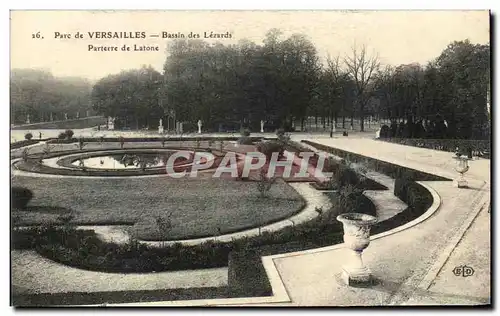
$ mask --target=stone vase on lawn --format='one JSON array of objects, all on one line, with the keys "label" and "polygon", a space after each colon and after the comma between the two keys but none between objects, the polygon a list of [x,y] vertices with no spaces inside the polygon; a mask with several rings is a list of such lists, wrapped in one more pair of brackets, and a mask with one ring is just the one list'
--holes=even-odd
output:
[{"label": "stone vase on lawn", "polygon": [[368,267],[365,266],[362,260],[362,253],[368,246],[370,242],[370,228],[377,222],[377,218],[370,215],[358,213],[344,213],[336,217],[338,221],[342,222],[344,231],[344,242],[347,248],[351,250],[352,259],[350,263],[342,267],[342,280],[348,285],[353,285],[370,283],[372,281],[371,272]]}]

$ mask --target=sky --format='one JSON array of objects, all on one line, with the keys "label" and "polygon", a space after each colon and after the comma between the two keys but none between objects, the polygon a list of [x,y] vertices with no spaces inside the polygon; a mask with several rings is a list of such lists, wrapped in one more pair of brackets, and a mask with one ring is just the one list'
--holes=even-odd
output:
[{"label": "sky", "polygon": [[[11,68],[33,68],[50,70],[54,76],[80,76],[94,81],[107,75],[149,64],[161,72],[165,61],[167,44],[174,39],[161,38],[162,32],[174,33],[181,32],[187,36],[190,32],[204,36],[204,32],[210,33],[231,34],[231,38],[205,39],[208,43],[219,41],[224,44],[233,44],[245,38],[260,44],[269,29],[278,28],[283,32],[283,39],[294,33],[303,33],[315,45],[321,58],[348,54],[354,46],[366,45],[368,53],[378,54],[382,64],[400,65],[417,62],[423,64],[435,58],[453,41],[469,39],[473,43],[489,43],[489,11],[483,11],[11,11]],[[145,32],[146,38],[102,39],[89,38],[89,32]],[[158,51],[134,51],[134,45],[158,46]],[[109,47],[116,47],[117,51],[89,51],[89,45]],[[120,51],[123,45],[129,46],[132,51]],[[77,32],[83,34],[84,38],[74,38]],[[70,34],[71,38],[62,38],[64,34]],[[60,33],[59,38],[55,38],[56,31]]]}]

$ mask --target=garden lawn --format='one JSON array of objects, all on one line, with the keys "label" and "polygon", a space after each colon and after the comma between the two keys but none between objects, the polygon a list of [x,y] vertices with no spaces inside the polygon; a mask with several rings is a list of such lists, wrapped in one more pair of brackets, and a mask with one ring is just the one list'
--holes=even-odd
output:
[{"label": "garden lawn", "polygon": [[[34,196],[26,211],[13,211],[12,215],[17,225],[32,225],[50,222],[59,223],[58,216],[70,214],[74,215],[72,222],[82,225],[131,224],[139,239],[150,240],[172,240],[192,238],[228,233],[274,222],[292,216],[302,209],[305,202],[294,189],[282,181],[278,181],[268,193],[268,197],[263,198],[259,196],[256,182],[251,182],[206,178],[192,178],[171,179],[164,177],[115,179],[35,178],[21,176],[12,179],[12,186],[20,186],[28,188],[33,191]],[[160,234],[155,220],[160,216],[166,219],[171,212],[171,228]]]}]

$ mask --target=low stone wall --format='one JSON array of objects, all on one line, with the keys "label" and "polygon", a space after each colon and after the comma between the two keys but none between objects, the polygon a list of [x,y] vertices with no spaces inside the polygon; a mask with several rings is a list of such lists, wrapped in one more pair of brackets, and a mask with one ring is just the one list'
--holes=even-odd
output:
[{"label": "low stone wall", "polygon": [[416,181],[452,181],[452,179],[445,178],[440,176],[405,167],[397,165],[384,161],[343,150],[307,140],[301,141],[318,149],[332,154],[348,160],[352,162],[360,163],[369,166],[369,168],[387,175],[393,178],[404,177]]}]

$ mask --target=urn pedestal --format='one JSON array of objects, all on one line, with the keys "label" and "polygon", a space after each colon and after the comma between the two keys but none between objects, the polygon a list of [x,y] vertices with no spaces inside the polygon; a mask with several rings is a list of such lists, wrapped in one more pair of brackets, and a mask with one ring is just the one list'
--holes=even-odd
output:
[{"label": "urn pedestal", "polygon": [[344,230],[344,242],[347,248],[351,250],[351,258],[350,262],[342,267],[342,273],[341,277],[345,284],[350,286],[354,285],[367,284],[371,283],[372,279],[372,275],[370,269],[363,264],[362,255],[363,250],[367,248],[370,242],[370,227],[377,222],[377,218],[370,215],[358,213],[347,213],[338,216],[336,220],[342,222]]},{"label": "urn pedestal", "polygon": [[459,177],[454,180],[453,182],[453,186],[459,188],[468,188],[468,183],[464,176],[464,175],[469,169],[468,160],[470,159],[466,156],[458,156],[460,157],[455,157],[453,158],[457,160],[457,165],[454,169],[459,173]]}]

